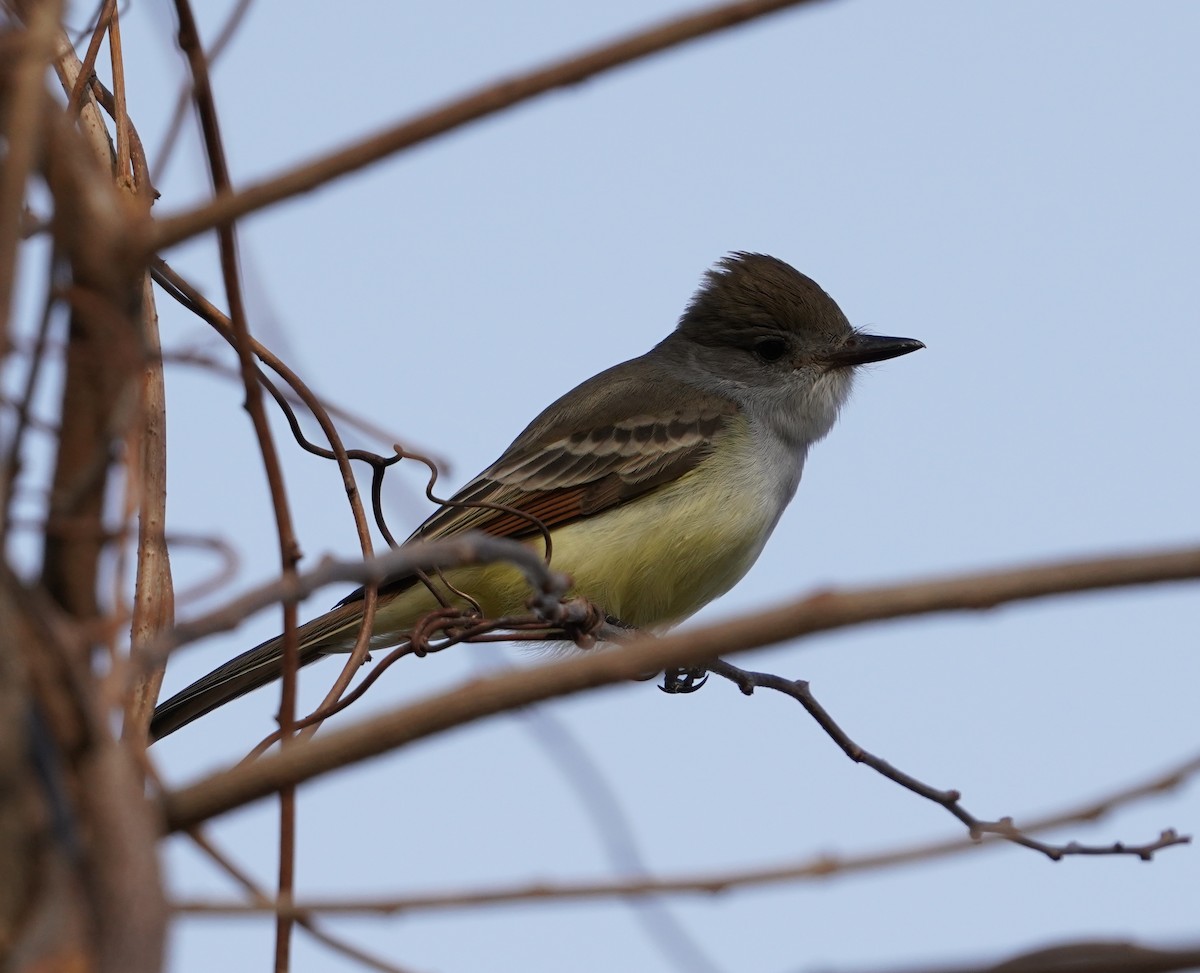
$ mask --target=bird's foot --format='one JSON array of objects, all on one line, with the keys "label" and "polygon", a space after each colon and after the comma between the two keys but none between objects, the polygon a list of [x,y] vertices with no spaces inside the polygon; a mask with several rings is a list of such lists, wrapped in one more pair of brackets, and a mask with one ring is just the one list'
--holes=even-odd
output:
[{"label": "bird's foot", "polygon": [[663,674],[663,682],[659,690],[669,694],[685,694],[694,692],[702,688],[708,680],[709,672],[704,666],[694,668],[679,668],[666,670]]}]

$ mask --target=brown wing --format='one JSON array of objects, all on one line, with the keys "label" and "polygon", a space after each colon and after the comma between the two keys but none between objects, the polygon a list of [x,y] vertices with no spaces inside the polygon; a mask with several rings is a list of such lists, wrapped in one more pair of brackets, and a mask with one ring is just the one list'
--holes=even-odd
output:
[{"label": "brown wing", "polygon": [[[675,480],[697,466],[710,453],[714,439],[737,410],[735,403],[677,380],[657,357],[629,360],[598,375],[572,390],[537,417],[493,465],[463,487],[413,533],[408,540],[440,538],[471,530],[520,539],[539,534],[538,521],[551,529],[599,512]],[[389,580],[381,589],[381,594],[402,590],[415,580],[407,576]],[[361,588],[338,604],[361,599]]]},{"label": "brown wing", "polygon": [[695,467],[710,452],[712,442],[725,421],[726,413],[706,409],[664,420],[641,416],[529,449],[507,452],[501,460],[468,484],[414,533],[413,538],[440,538],[472,529],[495,535],[520,538],[540,533],[535,518],[551,529],[594,514],[674,480]]}]

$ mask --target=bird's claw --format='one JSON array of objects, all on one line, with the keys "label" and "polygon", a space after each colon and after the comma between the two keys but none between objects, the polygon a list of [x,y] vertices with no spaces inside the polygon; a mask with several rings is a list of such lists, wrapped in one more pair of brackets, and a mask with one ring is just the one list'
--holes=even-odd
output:
[{"label": "bird's claw", "polygon": [[685,694],[694,692],[702,688],[708,680],[709,674],[706,668],[701,667],[697,668],[679,668],[666,670],[663,675],[663,683],[659,687],[661,691],[670,694]]}]

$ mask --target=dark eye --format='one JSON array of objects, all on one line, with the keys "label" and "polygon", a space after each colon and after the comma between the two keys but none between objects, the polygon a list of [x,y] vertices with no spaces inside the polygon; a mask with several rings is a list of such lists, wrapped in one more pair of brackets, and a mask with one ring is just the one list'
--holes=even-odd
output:
[{"label": "dark eye", "polygon": [[775,363],[784,358],[788,351],[787,342],[780,338],[771,337],[761,339],[754,344],[753,351],[760,360],[767,363]]}]

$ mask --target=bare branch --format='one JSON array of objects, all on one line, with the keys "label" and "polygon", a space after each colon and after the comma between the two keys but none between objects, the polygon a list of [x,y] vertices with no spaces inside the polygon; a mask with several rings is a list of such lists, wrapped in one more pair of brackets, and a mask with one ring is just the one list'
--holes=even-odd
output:
[{"label": "bare branch", "polygon": [[92,32],[84,58],[76,73],[73,85],[68,92],[68,111],[77,112],[82,106],[84,94],[93,75],[99,49],[110,22],[116,11],[116,0],[105,0]]},{"label": "bare branch", "polygon": [[826,592],[753,615],[659,638],[639,637],[619,648],[587,654],[536,668],[472,681],[453,690],[265,758],[252,765],[218,773],[163,797],[167,830],[185,828],[289,786],[454,727],[529,704],[643,676],[647,671],[706,664],[720,655],[777,643],[786,639],[883,619],[949,611],[989,609],[1001,604],[1072,592],[1200,578],[1200,547],[1151,554],[1079,560],[923,582],[840,593]]},{"label": "bare branch", "polygon": [[1154,840],[1138,845],[1117,842],[1104,845],[1084,845],[1079,843],[1051,844],[1034,838],[1014,824],[1011,816],[992,821],[981,820],[962,806],[960,791],[938,789],[903,771],[855,743],[816,699],[807,681],[790,679],[773,674],[745,670],[719,659],[709,670],[736,683],[745,695],[751,695],[756,688],[773,689],[798,701],[851,760],[864,764],[895,783],[942,807],[967,826],[971,838],[976,841],[989,834],[1037,851],[1055,861],[1067,856],[1098,855],[1130,855],[1149,861],[1157,851],[1170,846],[1190,843],[1190,837],[1180,835],[1170,829],[1164,831]]},{"label": "bare branch", "polygon": [[[56,806],[36,816],[41,835],[26,835],[24,854],[39,856],[42,849],[52,852],[39,870],[44,885],[33,896],[58,896],[61,909],[81,908],[88,957],[65,965],[98,970],[148,973],[161,969],[167,913],[154,843],[156,824],[128,750],[117,745],[108,729],[108,714],[102,704],[76,627],[64,624],[63,616],[53,610],[44,592],[20,582],[6,565],[0,565],[0,614],[6,621],[0,636],[0,652],[17,658],[29,687],[22,707],[27,714],[26,733],[32,728],[38,739],[21,758],[42,775],[41,796]],[[51,877],[66,884],[44,886]]]},{"label": "bare branch", "polygon": [[[300,555],[281,464],[264,407],[242,295],[234,223],[226,222],[217,225],[220,260],[235,346],[243,376],[246,404],[259,446],[274,511],[282,572],[285,577],[294,575]],[[229,196],[232,189],[207,63],[189,0],[175,0],[179,44],[188,60],[193,82],[193,97],[197,108],[215,194]],[[296,702],[296,674],[298,669],[297,608],[295,601],[283,601],[283,672],[279,720],[284,750],[291,744]],[[291,787],[279,790],[280,811],[279,893],[287,896],[293,887],[295,858],[295,796]],[[275,968],[281,971],[290,968],[291,920],[282,917],[277,920]]]},{"label": "bare branch", "polygon": [[903,973],[1166,973],[1200,968],[1200,945],[1175,949],[1144,947],[1130,943],[1101,941],[1073,943],[1029,952],[995,964],[947,967],[943,966],[910,968]]},{"label": "bare branch", "polygon": [[684,43],[811,0],[740,0],[686,15],[532,71],[497,82],[366,139],[239,192],[222,195],[204,207],[159,221],[152,249],[158,251],[274,203],[311,190],[410,147],[557,88],[577,84],[597,74]]},{"label": "bare branch", "polygon": [[10,89],[5,93],[4,163],[0,168],[0,357],[6,356],[8,347],[8,323],[16,274],[17,249],[21,236],[22,217],[26,195],[26,181],[40,153],[49,101],[43,78],[45,69],[52,59],[62,10],[59,0],[46,0],[30,4],[27,30],[17,36],[21,50],[6,73],[10,75],[1,87]]},{"label": "bare branch", "polygon": [[[315,939],[335,951],[382,973],[411,973],[411,971],[366,952],[343,939],[328,932],[310,916],[298,912],[294,917],[297,924],[303,928]],[[192,841],[222,870],[247,892],[255,901],[262,902],[270,901],[266,894],[251,877],[210,841],[206,835],[197,828],[187,832]]]},{"label": "bare branch", "polygon": [[[153,175],[156,181],[161,180],[179,139],[185,121],[188,117],[188,109],[191,102],[191,83],[185,83],[179,92],[170,122],[155,156]],[[219,59],[242,26],[253,0],[237,0],[206,53],[210,69]]]},{"label": "bare branch", "polygon": [[[306,900],[291,907],[298,913],[368,913],[389,914],[530,901],[552,901],[670,895],[715,895],[742,888],[820,881],[836,876],[880,870],[969,852],[981,847],[996,847],[1003,842],[997,837],[986,837],[981,841],[962,837],[848,856],[826,855],[781,865],[656,878],[628,877],[616,880],[521,884],[465,891],[434,892],[381,899]],[[1082,822],[1093,822],[1133,803],[1174,791],[1200,773],[1200,754],[1194,754],[1170,769],[1121,789],[1028,821],[1023,828],[1024,833],[1039,833]],[[195,899],[175,902],[172,907],[179,912],[218,915],[265,911],[280,907],[278,903],[223,902]]]},{"label": "bare branch", "polygon": [[141,416],[133,438],[136,449],[131,450],[130,479],[136,484],[139,509],[136,582],[130,646],[131,668],[137,673],[133,690],[127,702],[124,738],[145,746],[150,722],[165,668],[162,664],[143,663],[139,658],[160,634],[170,630],[174,622],[175,598],[166,530],[166,481],[167,477],[165,391],[157,317],[152,286],[147,275],[144,286],[143,317],[143,341],[148,357],[143,367],[140,397]]}]

